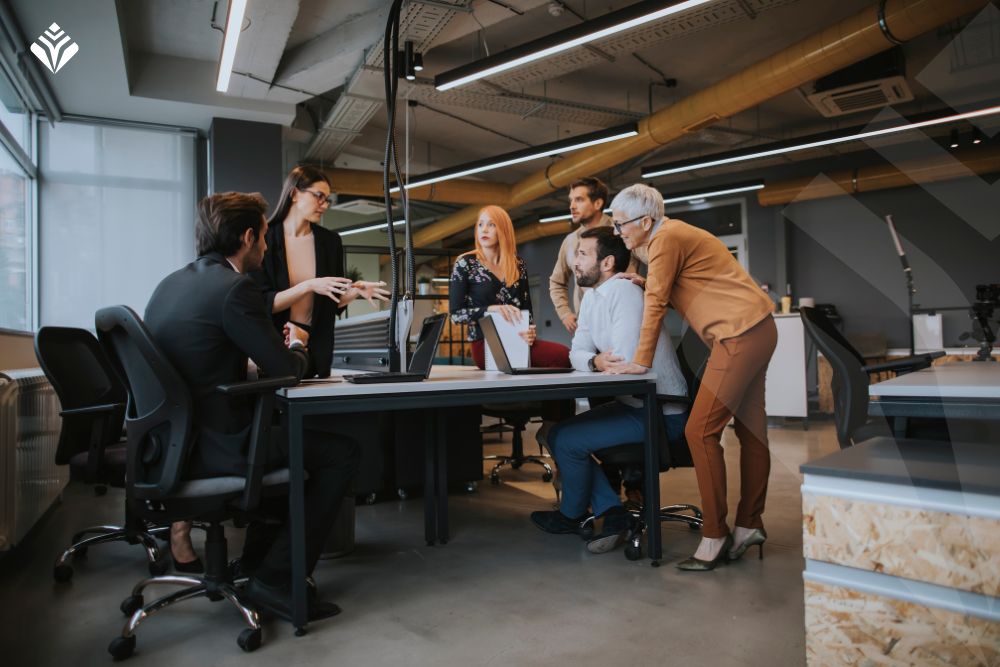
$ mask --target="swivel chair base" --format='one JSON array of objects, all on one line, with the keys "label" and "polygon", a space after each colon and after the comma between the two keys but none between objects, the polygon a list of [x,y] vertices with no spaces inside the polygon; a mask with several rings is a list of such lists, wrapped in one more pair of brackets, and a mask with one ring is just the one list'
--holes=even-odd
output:
[{"label": "swivel chair base", "polygon": [[[122,660],[132,656],[136,646],[136,631],[139,625],[151,616],[177,603],[194,598],[205,597],[213,601],[227,600],[238,610],[247,626],[237,638],[237,643],[243,651],[250,652],[256,650],[263,643],[259,613],[240,599],[241,593],[238,586],[246,582],[247,577],[232,578],[227,560],[227,545],[223,526],[219,523],[212,523],[207,527],[206,554],[206,573],[202,576],[172,575],[156,576],[141,580],[132,590],[131,595],[121,603],[120,609],[129,618],[120,635],[109,644],[108,651],[115,660]],[[144,599],[143,592],[148,586],[161,584],[186,587],[180,590],[147,603]]]},{"label": "swivel chair base", "polygon": [[[639,560],[642,556],[642,541],[646,528],[644,517],[644,510],[641,506],[631,502],[626,502],[625,508],[630,517],[630,527],[626,538],[625,555],[628,560]],[[703,524],[703,513],[697,506],[686,504],[675,504],[661,507],[659,511],[659,518],[661,522],[670,521],[684,523],[692,530],[699,530]],[[580,534],[583,540],[588,540],[593,536],[596,517],[591,515],[580,524]]]},{"label": "swivel chair base", "polygon": [[551,458],[547,455],[531,456],[514,456],[513,454],[509,456],[505,455],[494,455],[484,456],[484,461],[497,461],[490,473],[490,482],[495,485],[500,483],[501,479],[499,473],[503,466],[510,466],[512,470],[516,470],[526,463],[531,463],[540,466],[544,469],[542,479],[545,483],[552,481],[554,474],[551,466],[542,458]]},{"label": "swivel chair base", "polygon": [[142,544],[147,556],[149,572],[153,576],[165,574],[169,566],[169,560],[156,542],[156,538],[169,541],[170,526],[166,526],[135,530],[123,526],[101,525],[86,528],[74,534],[71,546],[64,551],[57,560],[53,568],[53,577],[58,582],[67,582],[72,579],[74,572],[71,562],[74,558],[85,557],[90,547],[98,544],[123,541],[132,544]]}]

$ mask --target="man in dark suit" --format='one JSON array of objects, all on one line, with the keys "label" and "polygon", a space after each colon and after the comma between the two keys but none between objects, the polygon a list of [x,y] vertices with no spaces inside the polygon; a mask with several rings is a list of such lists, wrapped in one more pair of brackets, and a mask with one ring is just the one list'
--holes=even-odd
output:
[{"label": "man in dark suit", "polygon": [[[273,326],[263,293],[246,274],[260,268],[266,248],[266,203],[260,195],[229,192],[204,198],[199,202],[196,232],[199,259],[166,277],[157,287],[146,308],[145,321],[150,333],[190,387],[194,404],[197,438],[187,469],[190,478],[246,473],[246,455],[254,405],[248,399],[230,399],[215,391],[216,386],[246,380],[248,357],[269,376],[294,376],[301,379],[309,370],[308,333],[290,323],[287,332],[287,347]],[[359,455],[356,444],[331,442],[329,436],[306,431],[304,457],[309,479],[306,486],[307,571],[311,573],[338,511],[339,505],[357,468]],[[271,531],[262,523],[253,522],[248,530],[240,571],[252,575],[244,592],[249,601],[266,611],[287,617],[290,607],[290,546],[287,526]],[[287,463],[287,439],[275,430],[268,458],[276,467]],[[309,616],[315,619],[335,614],[340,610],[331,603],[313,602]]]}]

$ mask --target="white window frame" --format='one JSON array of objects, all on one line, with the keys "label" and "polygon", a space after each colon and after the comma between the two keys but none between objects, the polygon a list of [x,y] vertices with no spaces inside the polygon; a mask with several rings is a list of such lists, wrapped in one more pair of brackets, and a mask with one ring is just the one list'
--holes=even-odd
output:
[{"label": "white window frame", "polygon": [[[721,235],[717,236],[727,247],[730,251],[735,253],[738,262],[748,273],[750,264],[749,255],[746,197],[737,197],[726,199],[711,199],[698,203],[692,203],[667,206],[665,212],[669,217],[691,211],[700,211],[727,205],[738,204],[740,208],[741,234]],[[676,216],[683,219],[682,215]]]}]

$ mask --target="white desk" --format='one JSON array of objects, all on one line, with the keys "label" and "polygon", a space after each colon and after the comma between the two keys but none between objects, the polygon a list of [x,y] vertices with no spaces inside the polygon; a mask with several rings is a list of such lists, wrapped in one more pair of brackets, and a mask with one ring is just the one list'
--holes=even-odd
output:
[{"label": "white desk", "polygon": [[948,363],[903,375],[869,386],[869,415],[885,417],[893,421],[895,435],[905,438],[907,418],[923,418],[967,420],[1000,420],[1000,362],[969,362]]},{"label": "white desk", "polygon": [[869,395],[875,397],[977,398],[1000,400],[1000,362],[974,362],[970,361],[943,364],[900,376],[869,386]]},{"label": "white desk", "polygon": [[585,372],[512,376],[465,367],[434,366],[428,380],[412,383],[356,384],[344,382],[312,383],[277,391],[277,403],[288,429],[289,461],[289,525],[291,541],[293,586],[293,623],[298,634],[304,633],[306,624],[303,428],[305,418],[311,415],[338,413],[351,414],[385,410],[418,409],[424,413],[425,445],[425,539],[429,545],[448,542],[446,439],[440,436],[449,408],[487,403],[542,401],[594,396],[641,395],[645,402],[646,439],[644,444],[647,550],[655,566],[661,556],[661,537],[659,527],[659,452],[656,447],[655,431],[657,417],[655,373],[616,376]]}]

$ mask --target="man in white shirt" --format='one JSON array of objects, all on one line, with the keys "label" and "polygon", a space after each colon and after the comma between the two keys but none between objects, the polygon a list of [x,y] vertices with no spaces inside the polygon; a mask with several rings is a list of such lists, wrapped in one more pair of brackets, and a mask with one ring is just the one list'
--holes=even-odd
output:
[{"label": "man in white shirt", "polygon": [[[552,533],[576,533],[590,506],[593,514],[604,519],[601,532],[588,541],[588,550],[594,554],[610,551],[622,543],[628,530],[628,519],[618,494],[591,455],[594,451],[618,445],[641,442],[646,438],[641,400],[631,396],[621,396],[614,402],[597,407],[554,426],[547,435],[548,445],[558,464],[562,480],[562,497],[560,510],[533,512],[531,518],[540,529]],[[570,354],[572,366],[579,371],[602,372],[607,363],[632,358],[638,345],[643,311],[643,290],[630,281],[615,278],[627,269],[631,256],[623,241],[609,227],[597,227],[581,233],[574,266],[578,286],[594,287],[584,294]],[[664,322],[655,351],[653,369],[657,374],[657,394],[687,396],[687,388]],[[679,405],[666,405],[662,411],[667,439],[674,441],[683,438],[687,415],[686,408]]]}]

